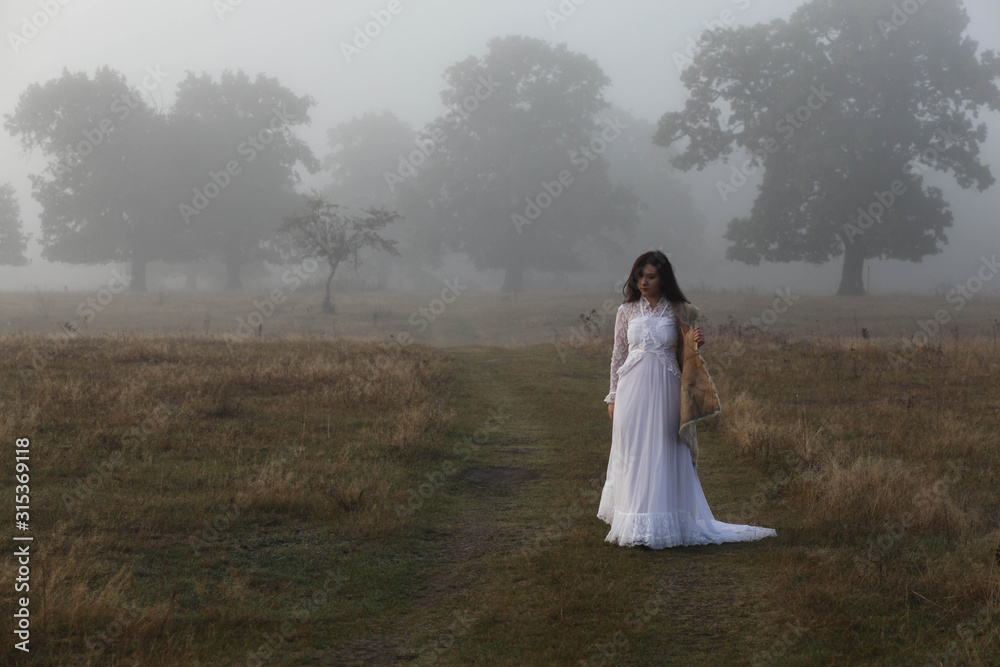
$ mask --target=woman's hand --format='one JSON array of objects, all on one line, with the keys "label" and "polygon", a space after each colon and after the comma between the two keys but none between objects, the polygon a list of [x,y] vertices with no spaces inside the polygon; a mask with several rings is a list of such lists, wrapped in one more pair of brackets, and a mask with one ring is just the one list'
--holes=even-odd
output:
[{"label": "woman's hand", "polygon": [[700,327],[695,327],[693,331],[694,331],[694,338],[697,343],[699,348],[705,343],[704,338],[700,330]]},{"label": "woman's hand", "polygon": [[614,404],[613,402],[608,404],[609,419],[610,417],[613,421],[614,405]]}]

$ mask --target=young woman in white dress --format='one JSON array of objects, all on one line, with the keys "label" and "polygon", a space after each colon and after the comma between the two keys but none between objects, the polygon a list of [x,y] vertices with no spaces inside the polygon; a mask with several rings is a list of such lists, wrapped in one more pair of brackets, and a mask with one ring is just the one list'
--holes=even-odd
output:
[{"label": "young woman in white dress", "polygon": [[[681,327],[670,304],[690,303],[678,287],[671,264],[661,251],[650,251],[638,257],[623,291],[625,299],[616,314],[610,392],[605,399],[612,422],[612,442],[606,479],[597,516],[612,526],[605,541],[625,546],[645,545],[653,550],[677,546],[755,540],[777,534],[771,529],[716,521],[708,505],[687,445],[679,437],[681,373],[676,360],[676,346]],[[700,328],[693,329],[699,348],[705,343]]]}]

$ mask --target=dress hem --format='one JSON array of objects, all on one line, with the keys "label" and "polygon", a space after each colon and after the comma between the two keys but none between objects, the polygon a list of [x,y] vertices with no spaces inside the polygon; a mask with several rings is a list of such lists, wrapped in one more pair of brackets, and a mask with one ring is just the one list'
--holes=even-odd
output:
[{"label": "dress hem", "polygon": [[776,535],[775,529],[713,521],[716,526],[721,526],[725,532],[714,530],[703,521],[696,520],[689,512],[649,513],[627,513],[602,507],[596,516],[612,527],[604,541],[628,547],[643,545],[655,549],[671,548],[677,546],[693,546],[757,540]]}]

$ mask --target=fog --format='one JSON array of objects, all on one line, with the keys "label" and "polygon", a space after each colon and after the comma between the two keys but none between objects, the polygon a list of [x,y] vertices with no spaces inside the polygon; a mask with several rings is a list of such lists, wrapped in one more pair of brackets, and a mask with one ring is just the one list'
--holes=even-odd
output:
[{"label": "fog", "polygon": [[[676,61],[710,24],[750,25],[788,18],[802,3],[798,0],[708,0],[699,3],[650,1],[609,2],[597,0],[562,2],[574,11],[555,19],[560,0],[469,2],[434,0],[400,0],[401,9],[365,46],[345,55],[344,46],[389,2],[375,1],[277,3],[258,0],[174,0],[149,4],[116,0],[6,0],[0,9],[5,38],[0,53],[0,112],[12,115],[28,85],[59,79],[64,69],[91,75],[102,65],[122,73],[131,85],[146,87],[150,103],[162,110],[171,109],[188,70],[217,80],[226,69],[275,78],[296,95],[312,95],[311,125],[294,130],[321,163],[330,152],[327,131],[366,113],[387,110],[418,131],[447,111],[442,101],[446,69],[472,56],[485,57],[489,39],[516,35],[540,39],[592,57],[612,82],[603,93],[613,108],[654,126],[664,113],[682,110],[687,96]],[[673,232],[618,239],[624,248],[615,261],[596,260],[568,281],[566,273],[526,272],[524,291],[574,290],[612,293],[615,277],[628,272],[630,257],[660,246],[675,263],[681,283],[692,288],[765,291],[792,284],[802,293],[833,294],[840,280],[843,254],[819,266],[802,262],[746,264],[726,259],[724,233],[731,218],[750,215],[760,181],[759,173],[728,197],[719,196],[718,182],[728,180],[732,167],[717,160],[702,171],[673,171],[669,176],[686,186],[705,251],[697,257],[671,248]],[[959,188],[953,175],[931,171],[925,182],[941,187],[955,217],[942,253],[915,261],[869,260],[871,293],[933,294],[940,286],[964,282],[985,257],[1000,251],[1000,184],[983,191]],[[41,258],[41,206],[33,198],[29,175],[42,172],[49,159],[39,151],[25,152],[18,137],[0,131],[0,184],[10,182],[16,190],[25,232],[30,233],[27,267],[0,266],[0,289],[92,289],[108,282],[109,271],[128,262],[91,265],[53,263]],[[970,0],[965,4],[971,20],[966,35],[979,42],[980,51],[1000,48],[1000,8],[994,0]],[[501,269],[477,270],[460,254],[452,254],[439,266],[427,266],[428,274],[443,277],[461,274],[482,290],[499,291],[505,277]],[[978,118],[990,128],[979,159],[997,174],[1000,169],[1000,116],[987,112]],[[184,284],[176,270],[150,265],[148,289],[179,288]],[[325,170],[302,174],[301,190],[327,188],[332,176]],[[204,270],[198,286],[221,287],[225,271]],[[392,273],[387,288],[405,291],[421,284]],[[246,269],[242,285],[251,289],[266,283],[265,277]],[[40,21],[31,18],[46,8],[51,15]],[[33,22],[37,30],[25,32],[26,21]],[[984,291],[996,294],[1000,285],[990,285]],[[387,227],[383,235],[394,239],[394,229]],[[345,265],[337,275],[352,273]]]}]

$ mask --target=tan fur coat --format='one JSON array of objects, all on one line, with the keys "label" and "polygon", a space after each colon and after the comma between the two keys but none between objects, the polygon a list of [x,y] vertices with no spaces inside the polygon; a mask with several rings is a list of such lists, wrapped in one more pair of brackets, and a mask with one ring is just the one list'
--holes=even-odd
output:
[{"label": "tan fur coat", "polygon": [[700,311],[695,306],[682,302],[672,303],[670,303],[676,316],[681,323],[677,346],[677,360],[681,370],[681,399],[679,436],[689,447],[693,464],[697,467],[698,447],[695,423],[701,420],[721,412],[721,407],[716,389],[698,349],[698,345],[694,338],[692,325],[698,318]]}]

